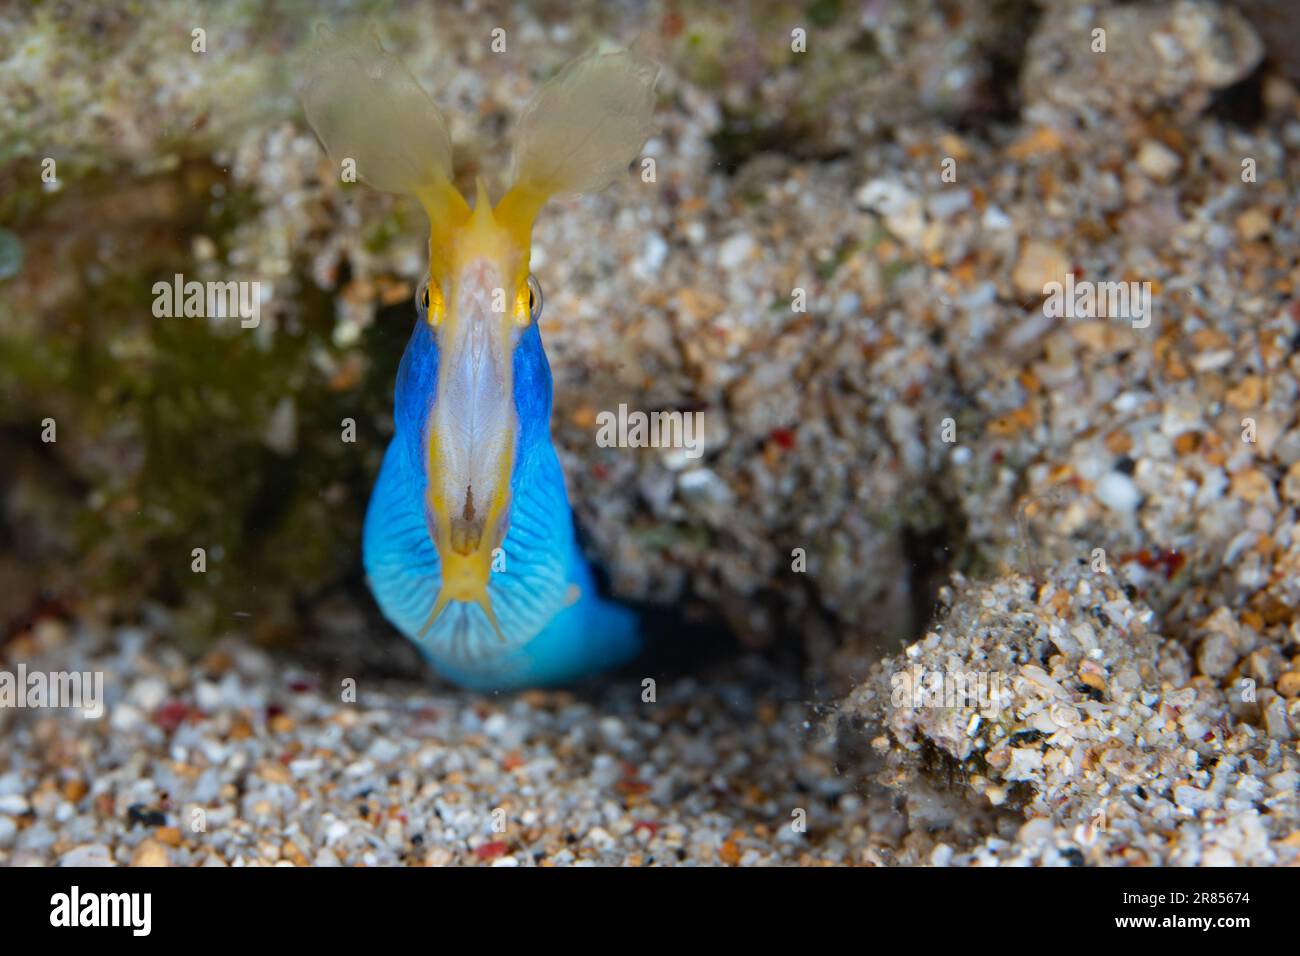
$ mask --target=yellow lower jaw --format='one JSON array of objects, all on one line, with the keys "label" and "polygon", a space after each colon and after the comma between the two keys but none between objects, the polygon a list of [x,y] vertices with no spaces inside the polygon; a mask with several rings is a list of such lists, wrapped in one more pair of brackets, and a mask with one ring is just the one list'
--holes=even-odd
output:
[{"label": "yellow lower jaw", "polygon": [[[493,609],[488,587],[493,570],[494,550],[504,536],[503,521],[509,505],[498,496],[491,499],[486,518],[473,538],[453,543],[453,524],[448,515],[446,501],[435,491],[431,490],[429,506],[434,516],[432,536],[441,560],[442,581],[438,596],[427,620],[418,635],[424,637],[450,602],[458,602],[476,605],[481,608],[502,643],[507,642]],[[498,487],[508,488],[513,454],[503,454],[498,464]],[[442,465],[434,451],[430,460],[430,473],[437,474]]]},{"label": "yellow lower jaw", "polygon": [[447,548],[443,555],[442,568],[442,584],[435,604],[419,635],[423,638],[449,603],[453,601],[477,605],[483,610],[501,642],[505,644],[505,639],[495,615],[487,589],[492,571],[492,555],[490,549],[481,548],[465,556]]}]

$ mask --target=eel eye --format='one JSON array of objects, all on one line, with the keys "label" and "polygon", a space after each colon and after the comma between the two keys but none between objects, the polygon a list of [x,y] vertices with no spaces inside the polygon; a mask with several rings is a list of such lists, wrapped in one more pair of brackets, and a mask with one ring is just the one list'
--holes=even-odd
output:
[{"label": "eel eye", "polygon": [[530,273],[527,280],[527,284],[529,295],[528,303],[529,307],[529,317],[531,322],[537,322],[542,314],[543,302],[542,290],[538,281],[534,275]]},{"label": "eel eye", "polygon": [[416,294],[417,311],[421,320],[428,321],[431,326],[438,326],[442,318],[442,300],[440,291],[434,287],[431,293],[430,280],[426,277],[420,286]]}]

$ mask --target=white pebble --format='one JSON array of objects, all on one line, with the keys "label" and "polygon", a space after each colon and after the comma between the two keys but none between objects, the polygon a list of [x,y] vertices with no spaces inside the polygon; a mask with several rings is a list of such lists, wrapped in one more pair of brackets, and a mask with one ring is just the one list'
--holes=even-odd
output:
[{"label": "white pebble", "polygon": [[143,715],[137,708],[128,703],[123,702],[112,708],[111,725],[113,730],[121,732],[129,731],[141,725],[143,721]]},{"label": "white pebble", "polygon": [[223,703],[223,695],[219,685],[211,681],[201,680],[195,685],[195,704],[201,710],[211,712],[220,709]]},{"label": "white pebble", "polygon": [[1156,140],[1146,140],[1140,146],[1137,157],[1137,163],[1144,173],[1159,181],[1165,181],[1172,177],[1181,167],[1181,160],[1177,153]]},{"label": "white pebble", "polygon": [[6,814],[19,815],[26,813],[29,808],[29,803],[27,798],[21,794],[8,794],[10,795],[0,796],[0,813]]},{"label": "white pebble", "polygon": [[745,262],[753,251],[755,244],[753,239],[747,234],[740,234],[728,238],[719,246],[719,263],[723,268],[728,270],[737,268]]},{"label": "white pebble", "polygon": [[289,770],[294,777],[300,779],[319,773],[322,769],[323,763],[319,758],[302,758],[291,761],[289,765]]},{"label": "white pebble", "polygon": [[669,253],[669,244],[656,232],[650,232],[646,235],[642,252],[637,264],[638,270],[642,275],[653,276],[658,274]]},{"label": "white pebble", "polygon": [[1182,807],[1193,810],[1198,810],[1214,806],[1215,802],[1214,795],[1206,791],[1187,785],[1180,785],[1174,788],[1175,803]]},{"label": "white pebble", "polygon": [[971,204],[971,194],[968,190],[956,189],[950,189],[935,193],[929,199],[929,212],[934,219],[945,220],[969,208]]},{"label": "white pebble", "polygon": [[1095,484],[1093,494],[1101,503],[1114,512],[1125,514],[1134,512],[1141,500],[1141,492],[1131,478],[1121,472],[1110,471]]},{"label": "white pebble", "polygon": [[373,741],[367,753],[368,757],[381,764],[388,763],[400,756],[401,748],[392,739],[385,737],[380,737]]},{"label": "white pebble", "polygon": [[1007,780],[1029,780],[1043,767],[1043,756],[1040,751],[1027,748],[1011,748],[1011,763],[1004,775]]},{"label": "white pebble", "polygon": [[149,712],[155,710],[163,704],[168,695],[168,689],[165,682],[157,678],[142,678],[134,683],[131,689],[130,698],[133,703],[145,712]]},{"label": "white pebble", "polygon": [[878,177],[866,183],[856,192],[855,201],[859,207],[878,213],[891,233],[910,245],[915,245],[919,240],[926,226],[924,210],[920,201],[909,189],[899,182]]},{"label": "white pebble", "polygon": [[109,848],[102,844],[90,844],[77,847],[60,856],[59,865],[67,867],[110,867],[115,865]]},{"label": "white pebble", "polygon": [[1008,215],[998,207],[990,204],[985,210],[982,219],[982,225],[985,230],[994,231],[1006,230],[1012,226],[1012,221]]}]

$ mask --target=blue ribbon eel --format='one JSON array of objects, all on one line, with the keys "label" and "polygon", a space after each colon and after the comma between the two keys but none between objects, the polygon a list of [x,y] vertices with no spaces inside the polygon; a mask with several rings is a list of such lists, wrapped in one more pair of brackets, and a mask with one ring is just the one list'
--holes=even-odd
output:
[{"label": "blue ribbon eel", "polygon": [[541,88],[517,122],[511,186],[494,206],[481,178],[472,207],[452,182],[451,141],[444,118],[413,75],[372,36],[349,40],[320,28],[298,87],[305,113],[333,162],[355,164],[356,176],[378,190],[416,196],[430,218],[429,267],[417,299],[417,320],[399,367],[395,393],[395,427],[366,515],[362,557],[370,587],[386,618],[416,644],[439,673],[463,687],[484,691],[562,684],[629,661],[640,649],[638,617],[632,610],[601,598],[577,544],[565,481],[550,435],[552,379],[539,328],[541,289],[529,270],[533,221],[550,197],[597,191],[623,175],[649,135],[658,67],[629,50],[594,50],[571,62]]}]

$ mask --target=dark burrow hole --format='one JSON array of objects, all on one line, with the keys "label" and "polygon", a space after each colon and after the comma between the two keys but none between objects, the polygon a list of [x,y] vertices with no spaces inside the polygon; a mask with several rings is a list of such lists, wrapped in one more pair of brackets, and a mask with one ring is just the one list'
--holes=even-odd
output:
[{"label": "dark burrow hole", "polygon": [[985,16],[998,26],[980,41],[979,48],[986,65],[986,72],[968,109],[952,120],[959,130],[968,131],[979,129],[991,123],[1011,123],[1018,120],[1021,108],[1020,77],[1028,43],[1043,12],[1034,0],[993,0]]},{"label": "dark burrow hole", "polygon": [[[807,591],[796,614],[789,599],[771,589],[755,597],[778,623],[768,644],[758,650],[746,646],[727,624],[721,612],[711,608],[705,599],[690,595],[673,607],[641,605],[636,608],[645,615],[649,649],[631,670],[662,667],[666,675],[681,674],[702,675],[755,655],[773,672],[788,675],[804,687],[812,700],[824,697],[827,688],[816,686],[820,679],[810,671],[808,628],[815,625],[830,633],[845,634],[849,627],[821,605],[814,578],[801,575]],[[971,571],[977,560],[965,516],[940,473],[927,482],[917,513],[930,511],[941,516],[938,522],[906,524],[899,533],[907,584],[908,603],[898,620],[880,626],[873,639],[879,656],[896,652],[899,632],[910,642],[923,636],[942,612],[939,593],[954,571]]]},{"label": "dark burrow hole", "polygon": [[[771,641],[762,648],[748,648],[728,625],[721,611],[711,608],[706,600],[691,594],[672,606],[631,604],[642,615],[648,645],[646,653],[625,671],[628,675],[653,673],[663,677],[707,675],[731,666],[740,659],[757,658],[773,673],[786,675],[805,687],[812,700],[824,696],[825,687],[808,686],[810,658],[806,631],[790,620],[819,616],[817,625],[832,633],[845,630],[846,625],[819,606],[814,582],[810,579],[802,610],[796,615],[788,605],[790,600],[771,590],[755,596],[776,620],[786,620],[775,628]],[[908,604],[904,619],[897,623],[909,641],[920,638],[931,626],[940,610],[939,591],[949,580],[953,569],[961,570],[970,559],[964,515],[937,486],[929,489],[926,496],[938,502],[946,521],[931,527],[905,526],[900,535],[908,582]],[[897,650],[885,628],[875,637],[880,656]],[[607,597],[601,571],[595,570]]]},{"label": "dark burrow hole", "polygon": [[1208,112],[1215,119],[1247,130],[1257,126],[1263,121],[1265,114],[1263,90],[1265,68],[1261,66],[1241,81],[1214,92]]},{"label": "dark burrow hole", "polygon": [[908,630],[914,639],[919,639],[929,628],[936,617],[939,607],[939,591],[949,580],[952,572],[966,556],[966,526],[959,509],[952,508],[947,513],[959,516],[948,525],[927,529],[907,528],[903,535],[903,547],[911,570],[909,592],[911,613]]}]

